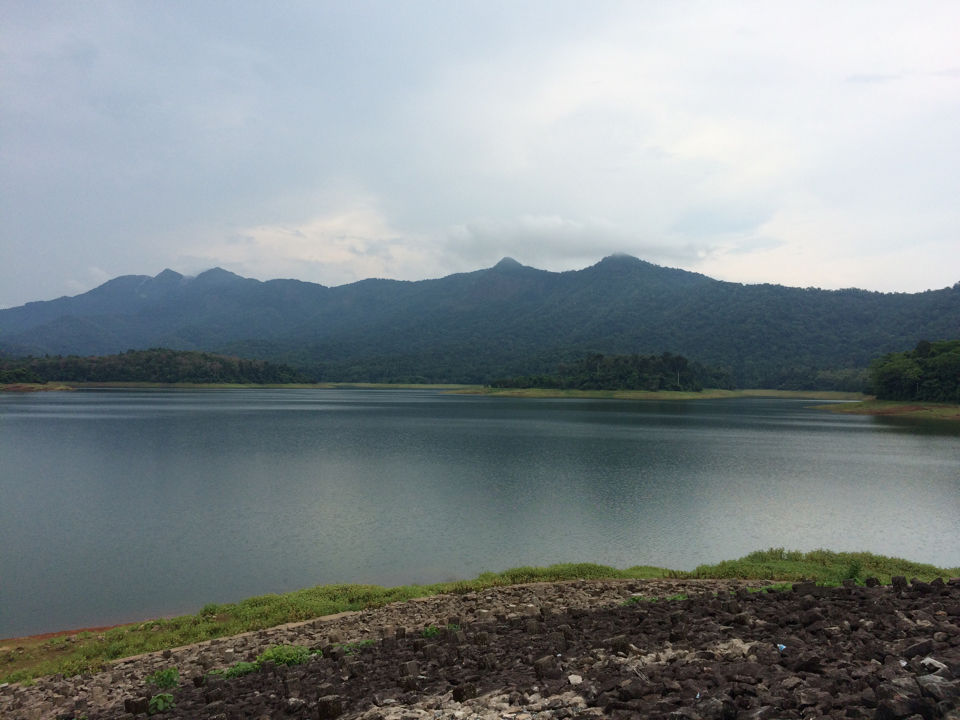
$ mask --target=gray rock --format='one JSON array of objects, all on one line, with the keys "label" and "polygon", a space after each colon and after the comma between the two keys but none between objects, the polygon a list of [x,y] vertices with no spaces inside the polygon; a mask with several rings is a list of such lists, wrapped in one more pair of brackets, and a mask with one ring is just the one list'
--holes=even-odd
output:
[{"label": "gray rock", "polygon": [[559,679],[561,676],[561,667],[556,657],[552,655],[548,655],[537,659],[534,663],[534,668],[537,678],[542,679]]},{"label": "gray rock", "polygon": [[317,703],[318,720],[332,720],[340,716],[343,712],[342,700],[340,696],[334,694],[332,695],[326,695],[318,698]]}]

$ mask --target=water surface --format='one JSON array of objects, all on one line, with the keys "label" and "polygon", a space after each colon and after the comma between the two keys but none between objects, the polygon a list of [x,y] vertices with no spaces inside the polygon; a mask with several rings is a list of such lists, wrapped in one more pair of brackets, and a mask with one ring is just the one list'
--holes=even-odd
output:
[{"label": "water surface", "polygon": [[293,390],[124,391],[0,394],[0,637],[197,611],[204,604],[334,582],[410,583],[455,579],[524,564],[589,561],[624,567],[641,563],[685,569],[766,548],[865,550],[949,566],[960,566],[960,427],[896,422],[871,417],[834,415],[808,409],[810,401],[751,399],[664,402],[516,399],[444,395],[435,391]]}]

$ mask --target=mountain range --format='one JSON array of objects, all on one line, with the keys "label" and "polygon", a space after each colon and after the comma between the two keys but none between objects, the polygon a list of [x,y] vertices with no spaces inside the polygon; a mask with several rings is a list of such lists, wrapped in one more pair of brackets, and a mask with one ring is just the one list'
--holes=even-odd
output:
[{"label": "mountain range", "polygon": [[287,279],[262,282],[216,268],[190,278],[168,269],[155,276],[121,275],[84,294],[0,310],[0,351],[9,355],[100,355],[155,347],[208,351],[289,363],[325,380],[486,382],[495,377],[554,371],[558,363],[576,360],[588,353],[678,353],[700,362],[729,370],[738,385],[771,387],[814,376],[862,368],[879,355],[911,348],[920,340],[960,339],[960,285],[918,293],[881,293],[855,289],[827,290],[719,281],[700,274],[658,266],[627,255],[614,255],[580,271],[552,272],[531,268],[506,257],[491,268],[422,281],[371,279],[335,287]]}]

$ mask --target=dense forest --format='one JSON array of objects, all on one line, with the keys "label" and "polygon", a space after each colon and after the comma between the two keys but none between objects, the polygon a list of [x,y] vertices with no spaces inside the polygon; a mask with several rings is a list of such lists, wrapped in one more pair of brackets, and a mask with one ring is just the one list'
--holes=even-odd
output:
[{"label": "dense forest", "polygon": [[660,355],[612,355],[592,354],[571,365],[561,364],[556,374],[525,376],[494,380],[490,386],[501,388],[549,388],[591,390],[674,390],[701,391],[704,387],[717,388],[732,388],[732,381],[728,372],[706,367],[683,356],[664,353]]},{"label": "dense forest", "polygon": [[310,378],[287,366],[208,353],[162,349],[152,349],[105,356],[55,356],[0,359],[0,383],[61,382],[113,382],[273,384],[310,382]]},{"label": "dense forest", "polygon": [[873,362],[870,368],[873,390],[878,399],[960,402],[960,340],[929,342],[924,340],[919,342],[913,351],[887,354]]}]

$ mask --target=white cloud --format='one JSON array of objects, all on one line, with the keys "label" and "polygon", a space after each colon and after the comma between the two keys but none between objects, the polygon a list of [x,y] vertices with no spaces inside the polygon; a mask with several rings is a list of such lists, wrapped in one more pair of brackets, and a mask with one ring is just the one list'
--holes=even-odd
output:
[{"label": "white cloud", "polygon": [[[960,65],[955,46],[960,7],[956,2],[664,3],[472,3],[385,6],[294,4],[280,11],[242,0],[228,13],[204,0],[181,6],[106,3],[82,7],[50,0],[11,6],[0,29],[0,129],[0,288],[6,305],[74,291],[83,280],[76,268],[96,265],[110,275],[153,272],[166,265],[190,272],[217,264],[258,277],[285,275],[334,284],[373,275],[412,279],[477,268],[507,255],[552,270],[583,266],[614,250],[740,280],[914,290],[951,284],[960,225],[956,163],[960,148]],[[914,264],[902,268],[904,247],[913,248]]]},{"label": "white cloud", "polygon": [[441,273],[434,256],[424,238],[393,228],[372,200],[359,200],[297,223],[267,224],[237,229],[213,242],[201,242],[183,249],[182,255],[195,265],[199,261],[211,265],[217,264],[243,275],[267,279],[278,277],[293,277],[329,285],[338,285],[372,277],[415,279]]}]

